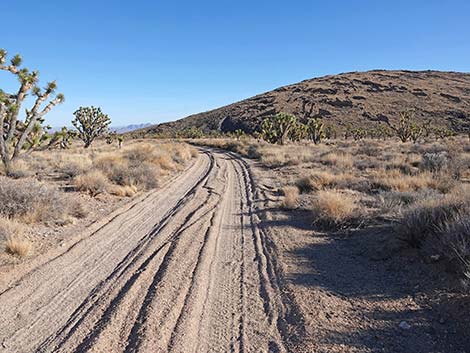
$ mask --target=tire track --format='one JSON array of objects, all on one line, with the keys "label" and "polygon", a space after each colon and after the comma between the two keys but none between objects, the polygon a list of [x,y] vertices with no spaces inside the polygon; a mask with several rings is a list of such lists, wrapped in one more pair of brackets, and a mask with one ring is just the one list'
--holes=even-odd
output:
[{"label": "tire track", "polygon": [[15,286],[0,294],[0,305],[9,308],[0,314],[0,338],[5,352],[185,352],[286,352],[293,303],[284,296],[273,249],[260,217],[259,194],[249,168],[243,160],[233,154],[201,149],[201,157],[195,165],[163,189],[150,194],[124,211],[118,213],[95,231],[17,282]]}]

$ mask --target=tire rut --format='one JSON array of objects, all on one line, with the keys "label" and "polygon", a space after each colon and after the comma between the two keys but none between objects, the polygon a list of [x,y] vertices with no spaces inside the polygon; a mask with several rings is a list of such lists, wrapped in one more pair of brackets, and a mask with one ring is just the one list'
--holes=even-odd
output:
[{"label": "tire rut", "polygon": [[254,179],[246,162],[233,154],[201,149],[201,156],[195,164],[163,189],[151,193],[111,219],[60,255],[49,260],[0,295],[0,304],[7,309],[0,316],[0,337],[5,352],[210,352],[288,352],[294,307],[289,297],[284,294],[279,269],[275,261],[276,254],[259,214],[262,207]]}]

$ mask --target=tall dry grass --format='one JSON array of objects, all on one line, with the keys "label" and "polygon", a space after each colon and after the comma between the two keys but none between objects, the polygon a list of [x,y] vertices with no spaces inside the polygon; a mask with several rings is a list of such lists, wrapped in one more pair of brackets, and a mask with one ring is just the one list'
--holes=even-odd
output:
[{"label": "tall dry grass", "polygon": [[354,195],[344,193],[337,190],[319,190],[316,194],[311,207],[313,223],[324,227],[336,229],[351,225],[357,225],[362,218],[361,211],[358,198],[353,196]]},{"label": "tall dry grass", "polygon": [[19,257],[25,257],[31,253],[33,247],[31,242],[26,238],[25,233],[25,228],[22,224],[17,221],[11,219],[0,217],[0,241],[3,241],[5,250],[9,254],[18,256]]},{"label": "tall dry grass", "polygon": [[299,190],[296,186],[285,186],[282,188],[282,192],[284,196],[281,205],[284,209],[292,209],[296,208],[298,204]]}]

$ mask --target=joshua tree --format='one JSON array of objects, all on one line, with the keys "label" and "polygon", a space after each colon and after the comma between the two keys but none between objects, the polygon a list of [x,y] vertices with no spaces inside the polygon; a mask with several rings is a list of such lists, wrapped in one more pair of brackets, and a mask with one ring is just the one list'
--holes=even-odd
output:
[{"label": "joshua tree", "polygon": [[107,144],[111,144],[115,141],[117,141],[119,150],[122,146],[123,138],[123,136],[118,134],[115,132],[110,132],[106,137],[106,142]]},{"label": "joshua tree", "polygon": [[387,123],[391,129],[392,129],[402,142],[406,142],[411,139],[415,144],[418,140],[429,127],[428,126],[429,122],[426,122],[420,126],[414,119],[415,110],[408,110],[408,111],[400,112],[400,117],[399,121],[397,125],[391,125],[387,120]]},{"label": "joshua tree", "polygon": [[262,138],[266,141],[272,143],[277,143],[283,145],[289,136],[291,132],[297,124],[297,119],[294,115],[286,113],[280,112],[273,117],[263,120],[261,127],[262,131],[261,130]]},{"label": "joshua tree", "polygon": [[49,126],[45,127],[41,123],[36,123],[31,131],[31,132],[27,138],[25,145],[23,147],[24,150],[33,151],[45,146],[45,145],[52,137],[45,131],[50,128]]},{"label": "joshua tree", "polygon": [[[38,71],[34,71],[30,72],[27,68],[21,68],[22,60],[21,56],[17,54],[11,59],[9,64],[6,64],[7,57],[7,53],[4,49],[0,49],[0,70],[6,71],[15,76],[19,82],[19,87],[17,91],[13,93],[7,93],[0,89],[0,156],[7,175],[11,168],[11,164],[21,153],[25,149],[33,148],[35,144],[27,143],[29,138],[38,130],[38,124],[42,125],[44,121],[44,116],[55,106],[64,101],[64,96],[60,94],[55,95],[56,85],[54,81],[48,83],[43,90],[37,86],[39,75]],[[35,96],[34,103],[30,109],[25,109],[25,115],[23,119],[20,116],[20,111],[25,100],[28,95]]]},{"label": "joshua tree", "polygon": [[301,122],[297,121],[295,125],[290,131],[289,136],[288,136],[291,141],[300,141],[306,138],[307,134],[307,126]]},{"label": "joshua tree", "polygon": [[236,136],[237,141],[240,141],[241,138],[245,136],[245,132],[244,131],[240,129],[236,129],[234,132],[235,138]]},{"label": "joshua tree", "polygon": [[319,144],[324,137],[325,139],[325,133],[323,129],[324,127],[324,123],[318,118],[312,118],[307,120],[307,131],[309,139],[313,141],[315,144]]},{"label": "joshua tree", "polygon": [[62,127],[61,131],[56,131],[51,137],[47,147],[52,148],[57,146],[61,149],[68,149],[71,144],[73,139],[77,137],[77,132],[73,130],[71,130],[66,127]]},{"label": "joshua tree", "polygon": [[448,137],[454,136],[455,134],[453,131],[445,127],[434,127],[433,131],[436,138],[437,139],[444,139]]},{"label": "joshua tree", "polygon": [[84,143],[84,147],[88,148],[94,140],[96,138],[105,134],[108,130],[111,121],[109,117],[101,111],[101,108],[92,106],[90,107],[81,107],[73,113],[75,117],[72,122],[74,126],[78,131],[78,136]]}]

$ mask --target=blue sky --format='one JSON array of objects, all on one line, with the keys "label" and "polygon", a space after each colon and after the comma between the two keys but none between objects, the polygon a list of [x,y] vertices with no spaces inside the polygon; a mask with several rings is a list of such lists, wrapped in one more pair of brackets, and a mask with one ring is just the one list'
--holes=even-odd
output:
[{"label": "blue sky", "polygon": [[[55,78],[67,101],[48,115],[47,122],[54,126],[69,125],[74,110],[81,105],[101,106],[110,116],[114,125],[168,121],[221,106],[287,84],[322,75],[373,69],[431,69],[470,72],[470,1],[405,1],[401,0],[385,1],[358,0],[354,1],[225,1],[107,1],[24,1],[11,1],[2,6],[2,38],[0,45],[11,53],[22,53],[26,67],[40,70],[42,83]],[[0,73],[0,88],[11,88],[13,83],[5,73]]]}]

